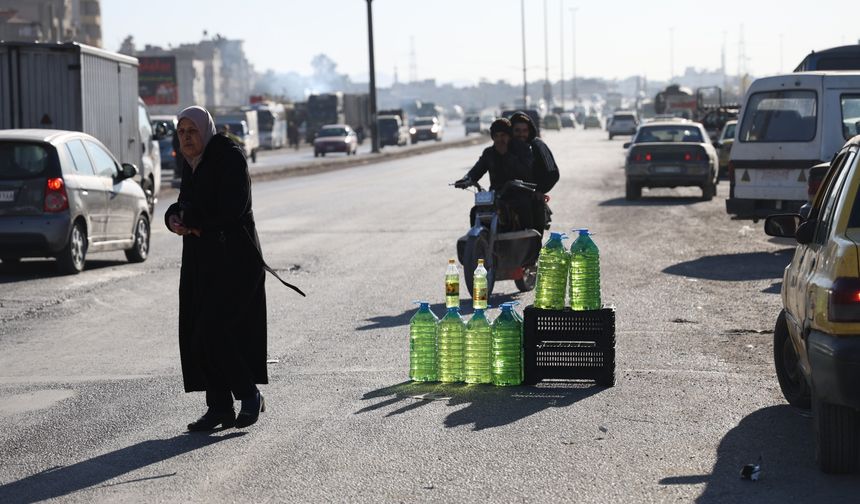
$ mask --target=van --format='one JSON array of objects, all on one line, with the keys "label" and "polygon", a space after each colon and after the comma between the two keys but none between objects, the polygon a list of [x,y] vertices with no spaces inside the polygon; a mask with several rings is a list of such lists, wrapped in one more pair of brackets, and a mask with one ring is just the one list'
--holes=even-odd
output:
[{"label": "van", "polygon": [[758,79],[752,83],[745,97],[734,143],[732,147],[728,171],[730,193],[726,203],[726,210],[733,218],[758,220],[774,213],[797,213],[807,200],[809,173],[813,166],[829,161],[847,140],[860,133],[860,72],[835,72],[801,72]]}]

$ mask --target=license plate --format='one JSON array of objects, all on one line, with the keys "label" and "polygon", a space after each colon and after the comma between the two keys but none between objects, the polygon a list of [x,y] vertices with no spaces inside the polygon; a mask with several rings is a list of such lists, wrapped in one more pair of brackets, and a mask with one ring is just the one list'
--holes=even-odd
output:
[{"label": "license plate", "polygon": [[475,193],[475,205],[492,205],[494,201],[494,191],[483,191]]},{"label": "license plate", "polygon": [[14,201],[14,194],[15,194],[14,190],[8,190],[4,191],[0,191],[0,202],[10,202]]},{"label": "license plate", "polygon": [[676,174],[681,172],[681,168],[677,166],[655,166],[653,169],[654,173],[659,174]]}]

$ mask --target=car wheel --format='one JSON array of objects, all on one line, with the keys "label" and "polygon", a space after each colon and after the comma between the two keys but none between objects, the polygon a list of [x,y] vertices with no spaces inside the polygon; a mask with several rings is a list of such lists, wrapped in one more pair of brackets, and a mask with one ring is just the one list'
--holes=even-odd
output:
[{"label": "car wheel", "polygon": [[612,140],[613,138],[613,134],[610,133],[608,136],[609,140]]},{"label": "car wheel", "polygon": [[535,287],[536,281],[537,269],[536,265],[532,265],[523,268],[523,278],[515,280],[515,284],[520,292],[527,292],[532,291]]},{"label": "car wheel", "polygon": [[773,341],[773,350],[775,367],[778,380],[783,395],[789,404],[795,407],[808,410],[811,406],[811,396],[809,387],[799,365],[799,359],[789,333],[787,325],[785,311],[781,310],[779,314],[775,325]]},{"label": "car wheel", "polygon": [[629,201],[641,199],[642,187],[638,184],[629,180],[626,183],[625,199]]},{"label": "car wheel", "polygon": [[253,163],[256,163],[257,161],[257,151],[255,148],[251,153],[251,159]]},{"label": "car wheel", "polygon": [[821,470],[828,474],[846,474],[855,472],[858,467],[858,458],[860,458],[860,425],[857,411],[846,406],[831,404],[814,397],[813,404],[813,416],[816,459]]},{"label": "car wheel", "polygon": [[144,262],[148,256],[149,245],[150,241],[150,227],[148,219],[144,215],[140,215],[136,224],[134,234],[134,242],[132,248],[125,250],[125,255],[128,261],[134,263]]},{"label": "car wheel", "polygon": [[69,241],[57,257],[58,268],[61,273],[66,274],[76,274],[80,272],[84,269],[87,249],[87,237],[85,227],[80,221],[76,221],[73,225],[69,237]]},{"label": "car wheel", "polygon": [[314,151],[314,155],[315,159],[317,157],[319,157],[319,153],[318,151]]},{"label": "car wheel", "polygon": [[709,181],[703,186],[702,191],[703,192],[702,199],[704,201],[711,201],[716,194],[716,185],[713,181]]},{"label": "car wheel", "polygon": [[325,157],[326,152],[325,154],[325,152],[320,152],[320,156],[323,157]]}]

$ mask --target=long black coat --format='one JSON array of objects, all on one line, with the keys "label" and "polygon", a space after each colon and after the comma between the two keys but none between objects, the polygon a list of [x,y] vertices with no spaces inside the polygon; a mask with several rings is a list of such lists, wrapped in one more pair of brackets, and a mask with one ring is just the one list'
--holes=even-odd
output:
[{"label": "long black coat", "polygon": [[179,342],[184,383],[186,392],[205,390],[203,370],[204,352],[217,352],[226,361],[242,358],[258,384],[268,383],[266,364],[267,346],[265,275],[259,242],[251,209],[251,189],[247,163],[240,147],[221,134],[214,136],[206,146],[201,161],[194,172],[183,159],[182,180],[178,202],[171,205],[165,215],[165,225],[170,215],[181,213],[185,226],[202,229],[201,236],[184,235],[179,290]]}]

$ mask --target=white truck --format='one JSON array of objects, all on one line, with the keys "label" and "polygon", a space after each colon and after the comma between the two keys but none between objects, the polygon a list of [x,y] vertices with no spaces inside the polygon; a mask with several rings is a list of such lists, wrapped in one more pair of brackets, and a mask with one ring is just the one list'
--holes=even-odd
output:
[{"label": "white truck", "polygon": [[46,43],[0,42],[0,129],[46,128],[85,132],[97,138],[123,163],[131,163],[138,167],[140,183],[146,193],[151,209],[156,202],[161,180],[160,153],[145,106],[138,96],[138,59],[76,43]]},{"label": "white truck", "polygon": [[728,166],[730,195],[726,202],[726,210],[733,218],[758,220],[775,213],[796,213],[808,199],[810,170],[813,166],[830,160],[850,138],[860,133],[860,72],[833,71],[829,72],[801,72],[758,79],[752,83],[744,99]]},{"label": "white truck", "polygon": [[256,110],[248,109],[220,114],[215,117],[216,129],[221,132],[225,126],[228,127],[231,134],[236,136],[241,141],[241,145],[245,152],[247,158],[256,164],[257,154],[260,147],[260,138],[258,124],[258,115]]}]

